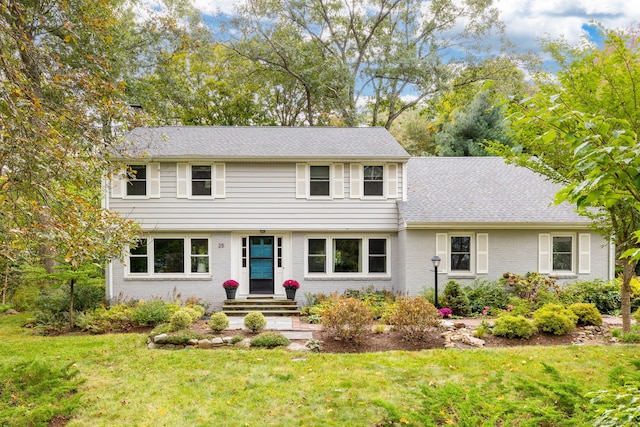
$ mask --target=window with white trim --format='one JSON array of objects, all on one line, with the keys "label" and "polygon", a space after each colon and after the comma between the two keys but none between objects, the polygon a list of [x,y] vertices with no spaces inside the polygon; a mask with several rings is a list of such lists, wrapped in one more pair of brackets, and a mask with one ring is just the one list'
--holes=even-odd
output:
[{"label": "window with white trim", "polygon": [[388,238],[384,237],[307,237],[306,254],[307,263],[306,270],[308,274],[341,275],[372,275],[387,274],[389,270],[388,259]]},{"label": "window with white trim", "polygon": [[110,183],[111,187],[110,195],[112,199],[130,198],[137,199],[160,198],[160,163],[152,163],[143,164],[132,164],[123,166],[121,170],[112,177]]},{"label": "window with white trim", "polygon": [[212,169],[211,165],[191,165],[191,195],[196,196],[212,196]]},{"label": "window with white trim", "polygon": [[552,271],[573,271],[573,236],[552,236]]},{"label": "window with white trim", "polygon": [[452,275],[458,274],[462,275],[487,274],[489,267],[489,237],[488,233],[436,233],[436,255],[440,257],[441,261],[438,271],[442,273],[448,273]]},{"label": "window with white trim", "polygon": [[202,163],[176,163],[176,198],[226,198],[225,182],[226,169],[224,163],[210,163],[206,164]]},{"label": "window with white trim", "polygon": [[202,274],[208,274],[210,270],[210,248],[209,239],[205,237],[182,237],[164,236],[162,237],[151,237],[140,240],[137,246],[129,250],[128,270],[129,276],[154,276],[171,275],[188,276]]},{"label": "window with white trim", "polygon": [[344,164],[340,163],[326,164],[318,164],[296,163],[296,198],[322,198],[337,199],[344,198]]},{"label": "window with white trim", "polygon": [[378,166],[365,165],[363,171],[363,193],[365,197],[372,196],[384,196],[384,167],[377,165]]},{"label": "window with white trim", "polygon": [[126,188],[126,192],[127,196],[147,196],[147,169],[146,165],[129,165],[128,177],[129,177]]}]

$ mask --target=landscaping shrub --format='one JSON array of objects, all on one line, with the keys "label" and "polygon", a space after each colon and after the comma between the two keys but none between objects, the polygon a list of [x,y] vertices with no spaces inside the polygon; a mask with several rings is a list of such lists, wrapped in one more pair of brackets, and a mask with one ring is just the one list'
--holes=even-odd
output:
[{"label": "landscaping shrub", "polygon": [[640,309],[638,309],[632,316],[635,321],[639,323],[640,323]]},{"label": "landscaping shrub", "polygon": [[[191,318],[191,323],[193,323],[200,319],[202,315],[199,310],[195,309],[193,306],[186,306],[180,309],[183,310],[189,314]],[[204,312],[203,310],[202,313]]]},{"label": "landscaping shrub", "polygon": [[539,330],[557,335],[563,335],[575,329],[578,318],[572,311],[559,304],[547,304],[533,312],[533,316],[535,323]]},{"label": "landscaping shrub", "polygon": [[469,304],[469,300],[466,294],[462,291],[460,283],[459,283],[454,280],[449,280],[445,286],[444,293],[445,305],[450,308],[455,316],[468,317],[471,313]]},{"label": "landscaping shrub", "polygon": [[561,301],[565,304],[570,304],[578,302],[589,303],[594,304],[600,313],[607,314],[611,314],[620,309],[621,305],[620,296],[620,284],[616,281],[606,281],[599,279],[594,280],[580,281],[571,283],[564,287],[561,294]]},{"label": "landscaping shrub", "polygon": [[602,317],[600,313],[597,309],[595,305],[587,303],[575,303],[567,307],[572,312],[578,317],[577,324],[580,325],[593,325],[598,326],[602,325]]},{"label": "landscaping shrub", "polygon": [[133,307],[132,314],[132,318],[135,323],[140,326],[153,326],[168,322],[172,313],[169,306],[163,300],[157,299],[147,301],[140,301]]},{"label": "landscaping shrub", "polygon": [[511,290],[517,297],[531,301],[535,309],[547,303],[553,302],[557,302],[561,291],[554,278],[535,272],[527,272],[524,277],[516,274],[509,273],[505,273],[501,280],[507,288]]},{"label": "landscaping shrub", "polygon": [[290,340],[280,333],[272,331],[268,331],[262,333],[258,335],[252,339],[250,345],[253,347],[261,347],[272,348],[280,346],[287,346],[290,344]]},{"label": "landscaping shrub", "polygon": [[357,290],[357,289],[346,289],[343,296],[347,298],[354,298],[360,300],[371,309],[373,318],[376,319],[380,319],[383,315],[387,306],[395,301],[395,295],[393,292],[385,290],[378,290],[373,285],[365,288]]},{"label": "landscaping shrub", "polygon": [[373,314],[371,308],[361,300],[347,297],[339,300],[325,309],[322,313],[322,322],[323,328],[333,335],[341,339],[359,341],[369,329],[373,319]]},{"label": "landscaping shrub", "polygon": [[515,316],[513,315],[506,314],[496,318],[492,331],[492,335],[501,336],[508,338],[522,338],[529,339],[537,330],[536,324],[530,320],[520,315]]},{"label": "landscaping shrub", "polygon": [[422,296],[414,297],[401,297],[397,299],[397,308],[396,313],[391,322],[401,334],[404,339],[411,342],[418,342],[427,338],[433,328],[439,325],[441,317],[436,308],[431,304]]},{"label": "landscaping shrub", "polygon": [[247,328],[253,332],[258,332],[262,330],[266,327],[267,322],[263,314],[257,311],[253,311],[248,313],[244,318],[244,324]]},{"label": "landscaping shrub", "polygon": [[185,329],[190,326],[193,321],[193,313],[186,308],[181,308],[171,315],[169,323],[171,331],[176,331],[180,330]]},{"label": "landscaping shrub", "polygon": [[229,320],[227,316],[224,312],[218,312],[211,315],[208,325],[214,332],[218,333],[226,329],[229,325]]},{"label": "landscaping shrub", "polygon": [[500,310],[506,309],[509,304],[509,298],[513,295],[504,286],[502,282],[483,279],[476,279],[471,285],[463,288],[469,302],[471,314],[479,314],[487,307]]}]

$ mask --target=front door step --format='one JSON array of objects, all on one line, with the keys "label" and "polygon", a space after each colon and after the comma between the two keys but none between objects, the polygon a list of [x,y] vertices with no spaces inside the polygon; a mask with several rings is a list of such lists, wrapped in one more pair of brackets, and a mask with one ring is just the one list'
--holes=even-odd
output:
[{"label": "front door step", "polygon": [[229,300],[224,301],[223,312],[228,316],[244,316],[248,313],[254,311],[260,312],[266,316],[295,316],[299,315],[298,304],[294,301],[283,299],[272,298],[253,298]]}]

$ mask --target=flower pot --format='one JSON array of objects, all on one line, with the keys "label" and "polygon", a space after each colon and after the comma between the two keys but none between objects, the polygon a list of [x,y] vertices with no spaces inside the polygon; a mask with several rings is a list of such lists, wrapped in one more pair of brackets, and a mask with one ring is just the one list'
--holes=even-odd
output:
[{"label": "flower pot", "polygon": [[235,288],[225,288],[226,294],[228,300],[232,300],[235,299],[237,290],[237,287],[233,287]]},{"label": "flower pot", "polygon": [[289,300],[293,300],[295,299],[295,295],[297,290],[294,288],[286,287],[285,290],[287,299]]}]

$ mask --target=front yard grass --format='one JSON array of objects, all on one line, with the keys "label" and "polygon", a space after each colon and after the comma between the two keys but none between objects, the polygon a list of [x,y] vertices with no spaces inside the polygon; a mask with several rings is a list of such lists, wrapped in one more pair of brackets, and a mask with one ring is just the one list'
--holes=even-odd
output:
[{"label": "front yard grass", "polygon": [[[147,350],[145,344],[146,336],[140,334],[86,335],[55,337],[37,337],[20,327],[25,316],[0,316],[0,357],[3,367],[16,366],[36,361],[60,368],[73,364],[82,380],[78,388],[79,403],[67,426],[101,426],[124,425],[147,426],[332,426],[452,425],[467,426],[494,425],[530,426],[545,425],[586,425],[595,415],[595,409],[584,396],[588,392],[616,386],[624,378],[639,377],[640,353],[637,345],[532,347],[470,350],[440,350],[354,354],[291,353],[285,350],[230,349],[216,350]],[[0,425],[32,425],[27,416],[12,419],[16,407],[1,400]],[[4,387],[7,378],[0,378],[0,386]]]}]

